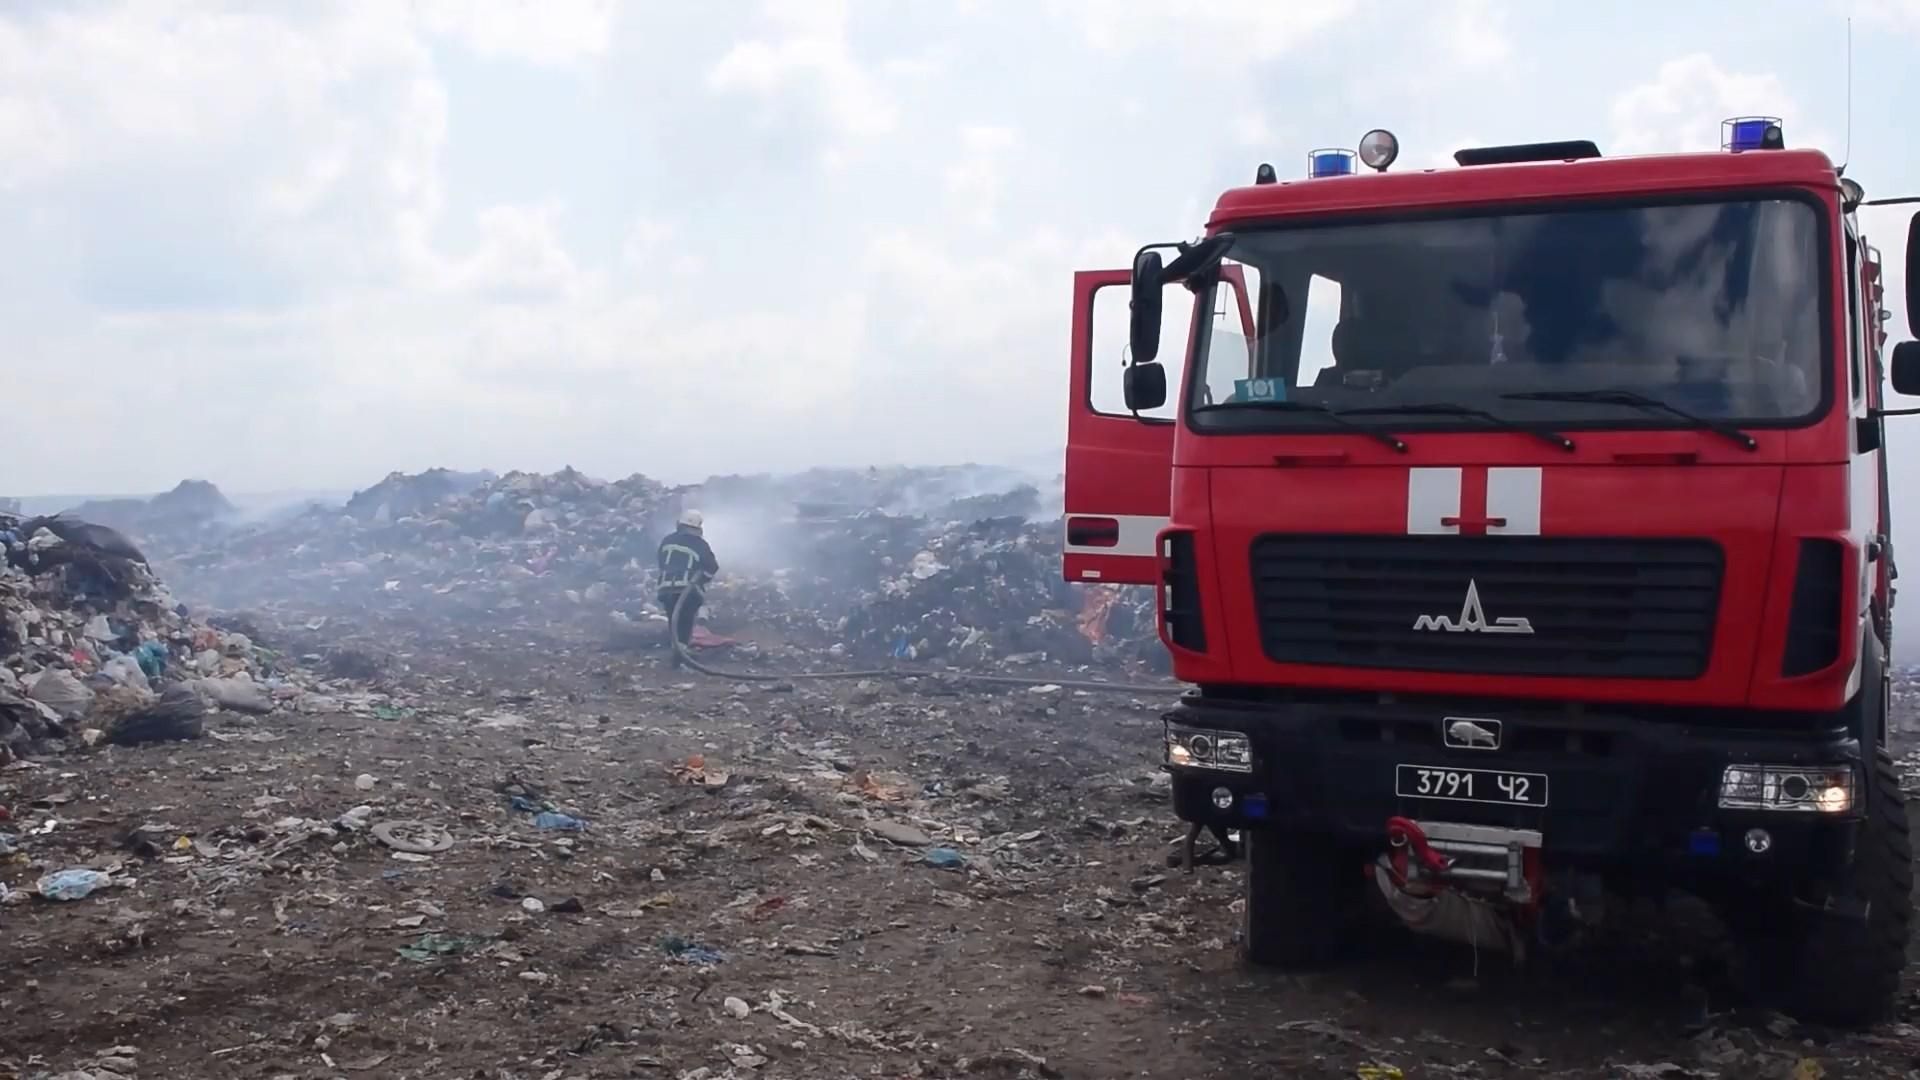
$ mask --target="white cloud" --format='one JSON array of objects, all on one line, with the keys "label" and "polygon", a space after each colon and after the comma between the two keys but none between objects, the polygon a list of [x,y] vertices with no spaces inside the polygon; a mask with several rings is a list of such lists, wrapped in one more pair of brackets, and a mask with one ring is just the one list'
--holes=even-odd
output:
[{"label": "white cloud", "polygon": [[1853,12],[1867,22],[1894,26],[1906,30],[1920,32],[1920,0],[1855,0],[1849,6]]},{"label": "white cloud", "polygon": [[406,31],[404,12],[378,6],[349,9],[342,18],[298,24],[264,15],[170,4],[137,4],[97,17],[84,9],[0,24],[0,182],[13,188],[52,181],[74,169],[123,165],[174,148],[200,148],[255,135],[260,124],[310,126],[334,111],[331,95],[342,85],[376,73],[418,67],[426,58]]},{"label": "white cloud", "polygon": [[1099,52],[1119,53],[1176,51],[1188,60],[1214,64],[1238,65],[1276,58],[1357,12],[1358,0],[1294,0],[1285,4],[1268,0],[1214,0],[1187,6],[1147,0],[1053,0],[1050,6],[1055,15],[1076,25],[1087,42]]},{"label": "white cloud", "polygon": [[565,65],[604,55],[609,47],[616,10],[615,0],[410,0],[422,26],[430,32],[453,37],[482,57],[509,58],[541,65]]},{"label": "white cloud", "polygon": [[1630,89],[1616,98],[1611,109],[1613,135],[1607,152],[1619,154],[1663,153],[1711,150],[1720,146],[1720,120],[1741,115],[1797,116],[1801,113],[1782,80],[1775,74],[1752,74],[1726,71],[1707,53],[1695,53],[1663,63],[1653,80]]},{"label": "white cloud", "polygon": [[1508,27],[1510,9],[1495,0],[1456,0],[1452,3],[1435,5],[1430,9],[1445,53],[1455,64],[1471,69],[1488,68],[1507,60],[1513,55],[1513,44]]},{"label": "white cloud", "polygon": [[995,223],[997,205],[1005,184],[1005,172],[1008,155],[1017,147],[1017,134],[1008,127],[987,125],[968,125],[959,131],[957,142],[959,152],[955,162],[945,170],[946,187],[961,216],[975,226],[988,227]]},{"label": "white cloud", "polygon": [[736,43],[708,72],[707,85],[720,93],[748,93],[768,100],[797,90],[811,95],[824,118],[839,136],[857,139],[879,136],[895,130],[900,110],[873,72],[853,56],[847,37],[848,10],[845,0],[766,0],[763,19],[772,33]]}]

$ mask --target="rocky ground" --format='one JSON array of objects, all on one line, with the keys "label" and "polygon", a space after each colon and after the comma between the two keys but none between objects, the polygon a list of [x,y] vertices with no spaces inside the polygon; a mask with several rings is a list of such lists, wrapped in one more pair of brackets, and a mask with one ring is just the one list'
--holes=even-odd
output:
[{"label": "rocky ground", "polygon": [[[1305,978],[1249,973],[1234,958],[1238,870],[1170,871],[1163,861],[1176,830],[1154,767],[1160,696],[978,689],[937,682],[748,684],[671,674],[652,653],[610,652],[592,642],[479,632],[407,640],[367,665],[385,672],[304,699],[322,713],[213,714],[200,741],[137,747],[103,745],[13,764],[0,778],[15,850],[8,858],[0,1075],[94,1077],[1053,1077],[1823,1077],[1920,1075],[1920,1026],[1841,1035],[1742,1010],[1673,916],[1630,918],[1615,938],[1553,966],[1515,974],[1500,959],[1383,930],[1372,953],[1347,970]],[[74,866],[109,871],[107,885],[67,902],[32,895],[45,875]]]}]

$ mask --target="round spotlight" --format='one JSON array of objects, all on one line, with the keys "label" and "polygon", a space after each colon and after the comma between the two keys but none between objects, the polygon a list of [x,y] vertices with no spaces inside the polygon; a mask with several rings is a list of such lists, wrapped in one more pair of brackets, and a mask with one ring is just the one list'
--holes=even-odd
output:
[{"label": "round spotlight", "polygon": [[1375,129],[1365,134],[1358,145],[1358,156],[1363,163],[1377,171],[1385,171],[1397,158],[1399,147],[1397,139],[1392,133],[1382,129]]},{"label": "round spotlight", "polygon": [[1211,758],[1214,748],[1212,739],[1205,735],[1193,735],[1186,741],[1194,757],[1204,759]]},{"label": "round spotlight", "polygon": [[1224,787],[1216,787],[1211,794],[1211,800],[1216,809],[1227,810],[1233,805],[1234,795],[1230,790]]},{"label": "round spotlight", "polygon": [[1750,852],[1756,855],[1765,855],[1771,848],[1773,840],[1767,829],[1754,828],[1747,831],[1745,835],[1745,845]]},{"label": "round spotlight", "polygon": [[1808,779],[1804,776],[1795,774],[1785,777],[1781,784],[1781,793],[1788,801],[1799,802],[1807,798],[1811,789]]}]

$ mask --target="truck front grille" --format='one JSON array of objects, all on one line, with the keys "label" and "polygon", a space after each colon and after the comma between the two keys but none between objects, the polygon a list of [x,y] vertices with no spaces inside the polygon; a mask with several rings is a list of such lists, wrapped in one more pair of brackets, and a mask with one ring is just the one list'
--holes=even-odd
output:
[{"label": "truck front grille", "polygon": [[[1251,548],[1252,582],[1265,654],[1279,663],[1485,674],[1658,679],[1698,678],[1708,665],[1724,564],[1718,545],[1702,540],[1488,536],[1463,537],[1275,534],[1257,538]],[[1479,609],[1468,602],[1470,587]]]}]

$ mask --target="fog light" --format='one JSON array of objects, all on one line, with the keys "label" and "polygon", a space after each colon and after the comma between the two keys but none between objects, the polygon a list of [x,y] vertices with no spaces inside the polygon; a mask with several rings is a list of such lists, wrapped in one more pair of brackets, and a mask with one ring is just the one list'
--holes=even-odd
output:
[{"label": "fog light", "polygon": [[1211,793],[1212,803],[1216,808],[1224,811],[1230,809],[1234,802],[1234,793],[1226,787],[1217,787]]},{"label": "fog light", "polygon": [[1766,829],[1754,828],[1747,831],[1745,835],[1745,845],[1750,852],[1757,855],[1765,854],[1770,850],[1773,841],[1770,834]]},{"label": "fog light", "polygon": [[1850,811],[1854,805],[1855,785],[1854,769],[1847,766],[1809,766],[1737,764],[1724,769],[1718,804],[1723,809],[1786,811],[1838,814]]}]

